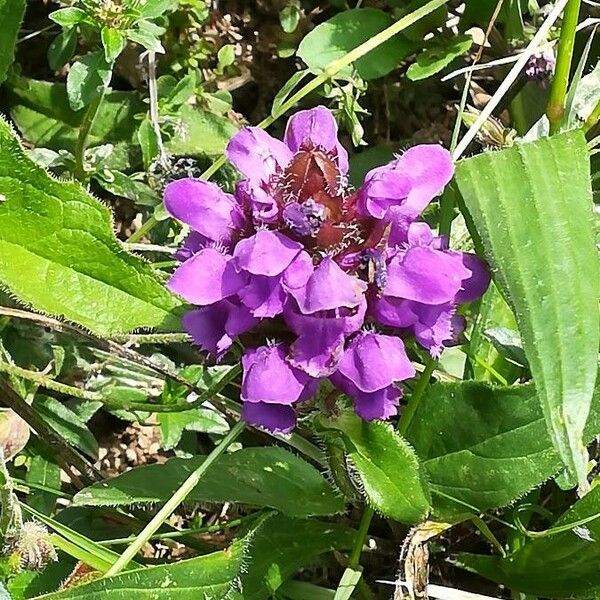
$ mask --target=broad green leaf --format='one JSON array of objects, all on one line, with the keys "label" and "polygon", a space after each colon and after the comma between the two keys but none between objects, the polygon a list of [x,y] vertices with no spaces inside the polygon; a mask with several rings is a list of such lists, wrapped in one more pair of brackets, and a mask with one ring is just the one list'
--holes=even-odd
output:
[{"label": "broad green leaf", "polygon": [[102,336],[127,332],[140,327],[179,327],[179,319],[174,313],[181,303],[165,287],[150,265],[125,251],[114,236],[109,209],[89,195],[78,183],[56,181],[28,158],[6,123],[0,121],[0,225],[0,285],[37,310],[74,321]]},{"label": "broad green leaf", "polygon": [[71,28],[63,31],[56,36],[48,48],[47,56],[50,68],[55,71],[61,69],[72,57],[75,51],[77,44],[77,28]]},{"label": "broad green leaf", "polygon": [[428,486],[424,478],[422,468],[412,448],[388,423],[377,421],[367,422],[350,412],[346,412],[333,419],[321,419],[321,425],[325,428],[341,432],[346,448],[347,458],[355,469],[365,495],[370,505],[385,516],[409,524],[419,522],[428,513],[430,506]]},{"label": "broad green leaf", "polygon": [[594,596],[600,592],[600,571],[597,564],[600,559],[600,486],[596,486],[587,495],[577,502],[552,525],[552,529],[567,529],[544,537],[528,540],[514,553],[504,560],[498,557],[463,554],[458,556],[458,564],[483,576],[505,585],[515,592],[550,598],[578,598],[587,599]]},{"label": "broad green leaf", "polygon": [[123,34],[118,30],[106,26],[102,28],[101,34],[101,38],[104,50],[105,59],[108,64],[113,63],[125,47],[126,40]]},{"label": "broad green leaf", "polygon": [[227,119],[206,111],[184,105],[178,114],[179,121],[176,134],[165,144],[166,148],[170,153],[178,155],[194,155],[205,154],[209,156],[216,156],[222,154],[230,138],[236,133],[237,129],[233,123]]},{"label": "broad green leaf", "polygon": [[104,56],[104,52],[100,51],[96,51],[88,54],[82,57],[71,66],[67,77],[66,88],[70,106],[73,110],[77,111],[85,107],[97,97],[103,87],[108,86],[112,75],[112,71]]},{"label": "broad green leaf", "polygon": [[[420,403],[407,433],[407,439],[411,442],[422,461],[430,483],[435,514],[444,519],[469,512],[469,505],[482,512],[494,508],[506,506],[561,470],[561,462],[547,432],[541,407],[532,384],[509,387],[490,386],[484,383],[463,382],[459,383],[438,383],[430,387]],[[595,394],[584,440],[589,441],[600,432],[600,387]]]},{"label": "broad green leaf", "polygon": [[[314,467],[295,455],[279,447],[246,448],[219,458],[188,497],[190,502],[234,502],[258,506],[268,506],[290,516],[329,515],[343,511],[343,501]],[[200,456],[189,460],[174,458],[162,464],[144,466],[133,469],[113,479],[93,485],[76,494],[74,501],[76,505],[111,506],[165,502],[192,472],[203,462],[204,457]]]},{"label": "broad green leaf", "polygon": [[[304,37],[298,48],[297,55],[313,70],[318,71],[324,69],[331,61],[339,59],[350,51],[391,25],[393,21],[390,15],[378,9],[372,8],[360,8],[342,11],[325,22],[320,24]],[[400,61],[414,51],[416,45],[400,35],[396,35],[356,61],[354,65],[360,77],[366,80],[382,77],[394,69]],[[346,68],[340,74],[351,75],[351,68]]]},{"label": "broad green leaf", "polygon": [[167,413],[167,412],[158,414],[157,419],[159,424],[161,437],[161,445],[164,450],[174,449],[178,444],[184,431],[192,431],[216,434],[225,434],[229,429],[228,424],[224,417],[215,411],[207,408],[199,408],[187,411]]},{"label": "broad green leaf", "polygon": [[75,7],[69,7],[63,8],[50,13],[49,18],[56,23],[66,28],[72,27],[80,23],[86,23],[91,25],[95,25],[93,19],[82,9]]},{"label": "broad green leaf", "polygon": [[473,42],[472,37],[468,35],[460,35],[447,40],[436,43],[417,55],[416,62],[411,65],[407,71],[407,77],[411,80],[415,81],[428,78],[442,70],[447,66],[456,58],[468,52]]},{"label": "broad green leaf", "polygon": [[149,19],[153,19],[161,16],[168,11],[172,9],[175,3],[174,0],[145,0],[139,7],[140,12],[143,17]]},{"label": "broad green leaf", "polygon": [[313,563],[319,555],[335,550],[341,551],[351,548],[356,534],[354,530],[335,524],[303,519],[295,519],[280,515],[275,515],[265,519],[255,531],[248,552],[248,565],[241,577],[241,584],[244,600],[267,600],[299,568]]},{"label": "broad green leaf", "polygon": [[[24,138],[34,146],[47,148],[73,150],[77,139],[78,131],[85,114],[85,110],[75,112],[70,108],[65,85],[23,78],[17,78],[10,81],[12,85],[8,94],[8,100],[11,116]],[[113,91],[107,93],[102,102],[88,138],[90,146],[106,143],[136,143],[135,134],[138,124],[134,118],[134,114],[147,110],[137,93]]]},{"label": "broad green leaf", "polygon": [[235,542],[229,549],[191,559],[147,568],[131,570],[108,578],[104,578],[51,594],[37,597],[46,600],[68,600],[81,598],[87,600],[164,600],[224,600],[235,597],[238,584],[237,580],[243,565],[245,556],[245,541]]},{"label": "broad green leaf", "polygon": [[97,457],[98,448],[98,444],[82,419],[76,414],[59,401],[51,397],[40,395],[36,395],[33,403],[33,407],[40,417],[57,433],[71,445],[79,449],[93,458]]},{"label": "broad green leaf", "polygon": [[[61,483],[60,468],[57,464],[40,454],[35,454],[31,459],[25,480],[29,483],[41,485],[50,488],[60,490]],[[27,497],[27,504],[38,511],[48,515],[52,514],[56,505],[57,495],[35,488],[31,488],[30,492]]]},{"label": "broad green leaf", "polygon": [[481,240],[496,280],[514,310],[525,350],[552,440],[567,468],[585,486],[587,462],[582,436],[592,397],[596,375],[600,325],[598,307],[600,274],[592,224],[592,200],[588,153],[585,138],[581,132],[572,132],[496,152],[483,154],[457,164],[456,178],[466,206]]},{"label": "broad green leaf", "polygon": [[0,36],[0,85],[4,82],[6,78],[8,69],[13,64],[15,47],[17,41],[17,37],[23,18],[26,4],[25,0],[0,0],[0,22],[2,25],[2,33]]},{"label": "broad green leaf", "polygon": [[160,41],[154,34],[148,31],[140,29],[127,30],[126,35],[128,39],[142,46],[147,50],[157,53],[164,53],[165,50]]}]

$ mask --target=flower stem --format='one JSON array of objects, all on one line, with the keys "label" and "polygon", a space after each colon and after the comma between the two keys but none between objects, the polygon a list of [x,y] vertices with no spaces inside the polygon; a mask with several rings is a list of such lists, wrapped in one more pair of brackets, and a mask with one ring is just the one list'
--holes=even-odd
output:
[{"label": "flower stem", "polygon": [[587,119],[584,125],[584,130],[586,133],[592,129],[596,125],[600,119],[600,100],[595,106],[591,113]]},{"label": "flower stem", "polygon": [[437,365],[437,360],[430,358],[426,364],[424,371],[421,373],[411,397],[400,418],[398,424],[398,430],[400,434],[405,435],[414,416],[426,389],[430,378]]},{"label": "flower stem", "polygon": [[139,229],[132,233],[127,240],[127,243],[131,244],[139,241],[150,231],[158,224],[158,220],[154,216],[150,216],[142,225]]},{"label": "flower stem", "polygon": [[114,576],[126,567],[148,540],[152,537],[165,521],[188,496],[211,466],[239,436],[245,428],[245,422],[239,421],[206,458],[199,468],[192,473],[158,512],[132,543],[115,562],[106,573],[106,577]]},{"label": "flower stem", "polygon": [[565,8],[558,47],[555,73],[552,80],[546,113],[550,123],[550,133],[554,134],[559,130],[565,110],[565,102],[570,75],[576,31],[581,4],[581,0],[569,0]]},{"label": "flower stem", "polygon": [[361,552],[366,540],[371,522],[374,515],[373,507],[367,506],[362,515],[358,530],[355,537],[354,543],[349,560],[349,566],[353,568],[359,567]]}]

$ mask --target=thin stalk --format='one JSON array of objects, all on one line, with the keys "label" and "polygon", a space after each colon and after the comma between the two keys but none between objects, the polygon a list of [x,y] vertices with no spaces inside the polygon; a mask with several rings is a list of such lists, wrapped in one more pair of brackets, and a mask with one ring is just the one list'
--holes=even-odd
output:
[{"label": "thin stalk", "polygon": [[150,231],[158,224],[157,220],[154,216],[150,216],[142,225],[139,229],[132,233],[127,239],[127,244],[132,244],[138,242]]},{"label": "thin stalk", "polygon": [[145,544],[188,496],[211,466],[241,434],[245,428],[245,422],[239,421],[207,457],[200,467],[193,472],[159,511],[131,544],[115,562],[106,573],[106,577],[114,576],[127,566]]},{"label": "thin stalk", "polygon": [[592,129],[596,125],[600,119],[600,100],[596,105],[584,124],[584,130],[586,133]]},{"label": "thin stalk", "polygon": [[565,8],[558,47],[555,72],[551,84],[549,98],[546,113],[550,123],[550,133],[554,135],[560,128],[565,109],[566,96],[568,87],[576,33],[581,3],[581,0],[568,0]]},{"label": "thin stalk", "polygon": [[[85,169],[85,162],[84,157],[89,134],[92,128],[109,85],[110,79],[90,104],[86,112],[80,127],[75,149],[75,163],[74,174],[75,178],[82,182],[87,181],[87,175]],[[112,63],[109,68],[112,74]]]},{"label": "thin stalk", "polygon": [[360,556],[366,540],[371,522],[374,515],[373,507],[367,506],[362,515],[359,527],[356,533],[354,543],[349,560],[349,566],[353,568],[358,568],[360,565]]}]

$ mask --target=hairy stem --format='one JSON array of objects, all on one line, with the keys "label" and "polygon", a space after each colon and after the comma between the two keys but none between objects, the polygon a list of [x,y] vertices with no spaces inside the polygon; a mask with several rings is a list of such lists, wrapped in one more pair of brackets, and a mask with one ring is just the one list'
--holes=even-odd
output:
[{"label": "hairy stem", "polygon": [[187,497],[200,481],[202,477],[208,470],[218,457],[222,455],[225,451],[239,436],[245,428],[244,422],[239,421],[207,457],[197,470],[193,472],[154,517],[106,573],[106,577],[114,576],[126,567],[144,545]]},{"label": "hairy stem", "polygon": [[575,38],[581,3],[581,0],[568,0],[564,13],[557,53],[556,68],[550,89],[550,93],[546,113],[550,123],[550,134],[556,133],[560,128],[564,114],[566,97],[570,76],[570,72],[573,55]]}]

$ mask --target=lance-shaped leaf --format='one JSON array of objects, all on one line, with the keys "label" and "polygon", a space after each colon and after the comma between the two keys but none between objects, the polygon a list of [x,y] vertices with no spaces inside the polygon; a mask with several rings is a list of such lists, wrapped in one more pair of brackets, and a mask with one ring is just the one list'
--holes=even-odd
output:
[{"label": "lance-shaped leaf", "polygon": [[586,485],[586,456],[582,435],[589,410],[596,376],[599,335],[598,298],[600,275],[592,225],[592,197],[587,146],[582,132],[571,132],[496,152],[485,153],[458,163],[456,176],[466,207],[481,241],[496,280],[514,310],[549,432],[559,455],[583,489]]},{"label": "lance-shaped leaf", "polygon": [[158,327],[179,328],[179,319],[175,313],[181,304],[164,286],[163,282],[148,263],[126,252],[114,236],[110,212],[104,205],[89,194],[77,183],[57,181],[28,158],[5,121],[0,120],[0,285],[25,303],[40,311],[65,318],[80,324],[100,335],[110,335],[144,327]]},{"label": "lance-shaped leaf", "polygon": [[0,83],[3,83],[6,78],[7,72],[13,61],[18,32],[22,22],[26,4],[25,0],[0,0],[0,19],[3,29],[0,39]]}]

